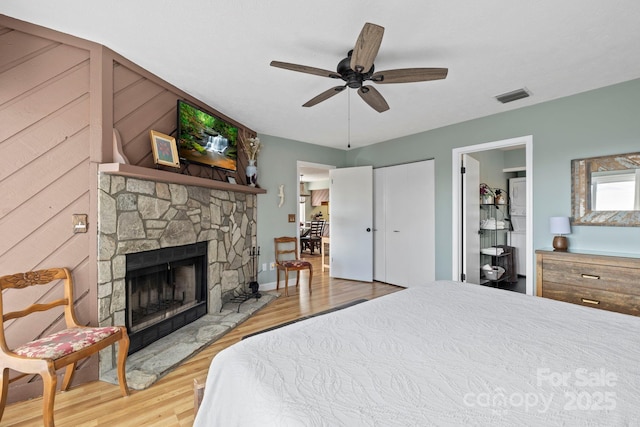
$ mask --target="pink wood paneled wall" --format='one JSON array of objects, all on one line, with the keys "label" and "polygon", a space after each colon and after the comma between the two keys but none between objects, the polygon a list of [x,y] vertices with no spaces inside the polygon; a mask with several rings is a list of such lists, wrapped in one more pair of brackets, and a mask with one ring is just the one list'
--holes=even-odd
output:
[{"label": "pink wood paneled wall", "polygon": [[[175,137],[177,129],[177,116],[176,105],[178,99],[185,99],[196,105],[237,126],[240,134],[248,138],[256,136],[255,132],[221,113],[205,105],[178,89],[169,85],[124,59],[114,53],[113,60],[113,116],[114,126],[120,134],[124,153],[131,164],[148,167],[154,167],[149,138],[149,130],[152,129]],[[246,184],[245,170],[247,162],[245,157],[241,152],[238,161],[238,170],[235,174],[191,164],[189,171],[191,175],[209,177],[226,182],[226,175],[234,176],[239,184]]]},{"label": "pink wood paneled wall", "polygon": [[175,105],[176,95],[154,82],[114,61],[113,73],[114,91],[113,103],[114,119],[114,126],[120,133],[122,140],[124,154],[132,164],[149,167],[154,167],[153,158],[149,148],[149,129],[153,129],[169,135],[175,127],[176,118]]},{"label": "pink wood paneled wall", "polygon": [[[120,132],[125,154],[132,164],[154,168],[148,132],[152,129],[175,136],[177,99],[185,99],[238,126],[241,134],[255,136],[255,132],[195,99],[103,46],[47,29],[0,15],[0,275],[51,267],[66,266],[73,270],[76,304],[81,323],[97,325],[97,240],[96,236],[97,204],[97,164],[112,161],[112,128]],[[61,327],[59,320],[49,316],[34,322],[14,322],[7,329],[9,344],[24,342]],[[40,289],[4,292],[5,304],[13,308],[58,297],[62,292],[59,286],[47,294]],[[38,378],[20,380],[10,386],[9,402],[40,396],[43,389]],[[98,365],[95,357],[79,368],[73,384],[98,379]],[[88,234],[73,234],[71,217],[77,213],[89,214]],[[234,175],[239,183],[245,183],[244,169],[247,159],[240,153],[238,172]],[[211,169],[190,166],[191,175],[211,176]],[[225,180],[226,173],[217,170],[212,173],[215,179]]]},{"label": "pink wood paneled wall", "polygon": [[[72,234],[71,217],[74,213],[90,213],[90,160],[89,121],[90,75],[89,51],[54,40],[0,25],[0,275],[56,266],[67,266],[73,270],[76,283],[76,294],[81,322],[91,322],[91,310],[88,296],[91,292],[89,259],[91,251],[89,234]],[[48,330],[61,328],[56,314],[44,314],[34,321],[13,322],[6,328],[9,346],[35,338]],[[33,302],[43,302],[62,295],[61,285],[47,293],[45,288],[38,287],[23,291],[10,290],[4,293],[5,306],[9,309],[16,309]],[[29,384],[26,380],[13,384],[9,395],[10,401],[41,394],[41,383]]]}]

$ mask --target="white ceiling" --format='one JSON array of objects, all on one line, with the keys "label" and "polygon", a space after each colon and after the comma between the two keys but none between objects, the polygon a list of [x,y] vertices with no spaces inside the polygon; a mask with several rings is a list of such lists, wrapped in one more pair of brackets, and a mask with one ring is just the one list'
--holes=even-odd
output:
[{"label": "white ceiling", "polygon": [[329,179],[329,167],[325,168],[319,167],[305,166],[301,166],[297,169],[300,174],[300,182],[312,182],[325,181]]},{"label": "white ceiling", "polygon": [[[134,0],[63,0],[1,0],[0,13],[101,43],[261,134],[266,134],[310,143],[346,149],[349,138],[354,148],[538,103],[640,77],[640,0],[407,0],[400,2],[365,0],[306,2],[298,0]],[[352,47],[365,21],[385,26],[385,34],[375,64],[377,70],[419,67],[449,67],[448,79],[429,82],[376,86],[392,109],[379,114],[366,105],[352,89],[308,109],[300,105],[336,84],[336,80],[270,67],[271,59],[332,70]],[[498,103],[493,96],[524,87],[528,88],[534,96],[505,105]]]}]

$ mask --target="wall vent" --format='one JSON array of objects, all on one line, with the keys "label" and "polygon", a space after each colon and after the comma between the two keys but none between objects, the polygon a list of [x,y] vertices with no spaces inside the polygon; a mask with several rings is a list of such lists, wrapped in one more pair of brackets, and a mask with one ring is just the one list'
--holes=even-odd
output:
[{"label": "wall vent", "polygon": [[522,89],[518,89],[510,92],[499,95],[495,97],[499,102],[503,103],[507,103],[515,101],[524,98],[529,97],[531,93],[527,89],[523,88]]}]

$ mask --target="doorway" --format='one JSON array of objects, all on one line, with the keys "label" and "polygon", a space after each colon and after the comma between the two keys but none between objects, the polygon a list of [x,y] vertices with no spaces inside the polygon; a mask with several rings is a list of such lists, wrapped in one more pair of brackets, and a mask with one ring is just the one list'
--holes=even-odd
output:
[{"label": "doorway", "polygon": [[[312,220],[324,220],[323,235],[329,236],[330,221],[329,214],[328,198],[323,198],[324,202],[320,202],[312,199],[312,194],[316,195],[320,192],[327,195],[329,191],[329,171],[337,167],[330,165],[298,161],[297,168],[298,207],[296,216],[297,230],[299,230],[298,239],[310,231]],[[318,250],[311,253],[301,250],[301,257],[320,256],[320,251],[318,247]],[[299,246],[302,250],[301,241],[298,241]]]},{"label": "doorway", "polygon": [[532,205],[533,161],[532,150],[533,140],[531,135],[510,139],[463,147],[452,150],[452,210],[453,214],[452,229],[452,279],[458,281],[463,280],[465,272],[465,264],[462,260],[471,255],[467,254],[467,242],[471,236],[467,234],[475,232],[465,225],[466,213],[464,207],[465,196],[479,199],[478,188],[464,188],[463,183],[462,169],[464,155],[481,154],[493,150],[506,150],[518,148],[524,148],[525,155],[526,191],[527,195],[525,229],[525,260],[526,294],[533,295],[534,288],[533,275],[533,244],[532,215],[533,209]]},{"label": "doorway", "polygon": [[[329,196],[330,200],[326,206],[327,210],[323,215],[326,221],[325,231],[328,227],[330,277],[371,282],[373,273],[373,244],[371,234],[373,208],[372,204],[373,194],[373,175],[371,166],[340,168],[330,165],[326,165],[297,161],[298,184],[303,183],[308,178],[305,174],[317,173],[321,175],[327,174],[329,183]],[[307,217],[314,214],[312,210],[306,213]],[[298,217],[296,222],[307,221]],[[299,196],[302,186],[298,185]],[[300,208],[297,215],[300,216]]]},{"label": "doorway", "polygon": [[327,205],[313,206],[310,192],[320,190],[329,190],[329,171],[336,168],[336,166],[299,161],[297,163],[297,180],[299,208],[297,210],[297,222],[299,226],[304,226],[313,219],[323,219],[329,223],[328,210]]}]

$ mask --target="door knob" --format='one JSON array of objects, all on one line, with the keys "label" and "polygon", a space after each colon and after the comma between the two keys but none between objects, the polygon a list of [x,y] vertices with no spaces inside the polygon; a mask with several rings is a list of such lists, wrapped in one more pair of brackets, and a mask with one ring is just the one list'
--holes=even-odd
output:
[{"label": "door knob", "polygon": [[366,230],[367,232],[371,232],[371,228],[368,227]]}]

